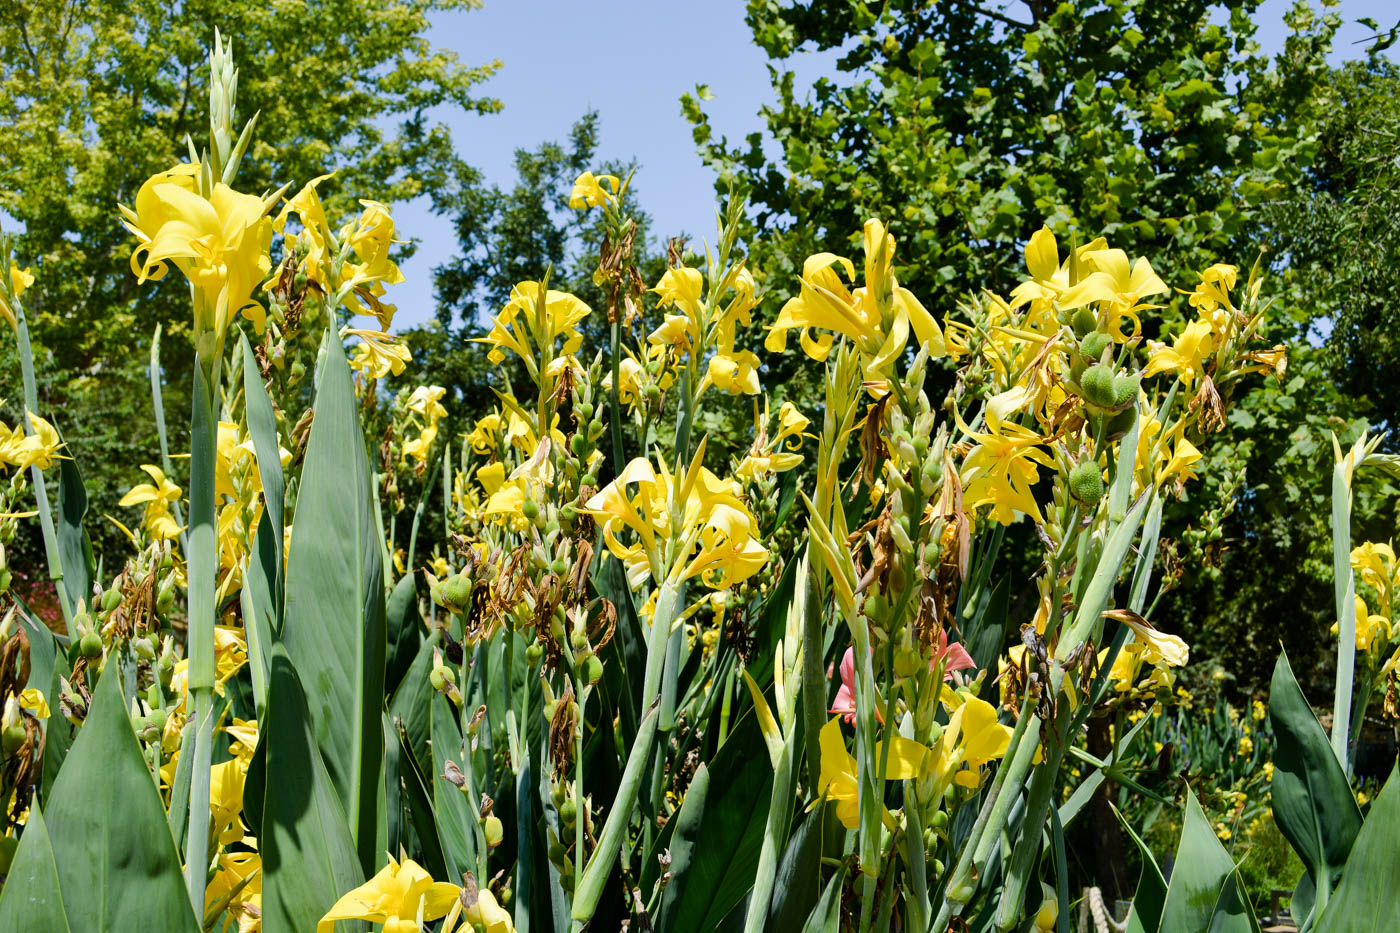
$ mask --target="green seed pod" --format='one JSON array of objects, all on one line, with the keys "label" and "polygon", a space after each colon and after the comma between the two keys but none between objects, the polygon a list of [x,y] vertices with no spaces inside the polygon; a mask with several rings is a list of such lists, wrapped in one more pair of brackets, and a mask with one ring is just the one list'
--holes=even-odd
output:
[{"label": "green seed pod", "polygon": [[576,434],[570,439],[569,448],[573,454],[581,459],[585,458],[589,451],[589,441],[583,434]]},{"label": "green seed pod", "polygon": [[562,844],[555,842],[549,846],[549,858],[551,862],[557,865],[565,859],[567,853],[565,848]]},{"label": "green seed pod", "polygon": [[934,877],[940,877],[944,874],[945,866],[943,862],[938,859],[934,859],[931,863]]},{"label": "green seed pod", "polygon": [[521,508],[523,516],[529,521],[533,522],[539,516],[539,508],[533,499],[526,498],[524,501]]},{"label": "green seed pod", "polygon": [[147,717],[139,715],[130,716],[130,721],[133,731],[139,736],[150,727],[151,723]]},{"label": "green seed pod", "polygon": [[1130,404],[1132,400],[1136,398],[1139,386],[1140,377],[1136,375],[1121,375],[1115,377],[1112,382],[1113,407],[1118,408]]},{"label": "green seed pod", "polygon": [[134,638],[131,643],[133,650],[137,656],[145,660],[150,661],[156,660],[156,654],[154,646],[150,638],[146,637]]},{"label": "green seed pod", "polygon": [[1069,474],[1068,481],[1071,494],[1075,499],[1087,506],[1094,506],[1103,496],[1104,488],[1099,465],[1093,461],[1084,461],[1076,466]]},{"label": "green seed pod", "polygon": [[527,662],[531,665],[538,664],[542,658],[543,652],[543,648],[536,642],[532,642],[526,649],[526,656]]},{"label": "green seed pod", "polygon": [[109,612],[116,608],[121,602],[121,592],[115,587],[106,590],[102,595],[101,602],[102,611]]},{"label": "green seed pod", "polygon": [[1091,364],[1098,361],[1109,344],[1112,338],[1107,333],[1095,331],[1090,333],[1081,340],[1080,347],[1080,352],[1086,361]]},{"label": "green seed pod", "polygon": [[80,638],[79,649],[81,654],[88,659],[95,659],[101,657],[103,650],[103,644],[101,638],[96,632],[89,630]]},{"label": "green seed pod", "polygon": [[603,667],[602,663],[596,655],[590,655],[584,663],[584,679],[587,684],[596,684],[601,678],[603,671]]},{"label": "green seed pod", "polygon": [[1100,364],[1096,364],[1086,369],[1080,381],[1083,396],[1089,403],[1102,408],[1109,408],[1114,407],[1113,372],[1110,367]]},{"label": "green seed pod", "polygon": [[152,710],[148,718],[153,729],[158,733],[162,733],[167,723],[169,714],[165,709],[156,708]]},{"label": "green seed pod", "polygon": [[602,421],[596,420],[589,423],[587,431],[587,436],[590,443],[595,441],[601,436],[604,431],[604,425]]},{"label": "green seed pod", "polygon": [[1097,326],[1097,318],[1093,311],[1087,307],[1082,307],[1075,312],[1070,322],[1076,336],[1082,338],[1094,331]]},{"label": "green seed pod", "polygon": [[579,421],[585,422],[591,419],[594,412],[594,406],[590,403],[586,401],[579,401],[575,406],[575,411]]},{"label": "green seed pod", "polygon": [[585,473],[581,480],[582,484],[595,489],[598,489],[599,477],[595,470],[591,470]]},{"label": "green seed pod", "polygon": [[562,823],[566,826],[572,827],[574,825],[577,815],[576,803],[572,797],[566,797],[559,806],[559,815]]},{"label": "green seed pod", "polygon": [[464,572],[448,578],[442,586],[442,595],[444,603],[451,609],[461,611],[469,605],[473,586],[472,581]]},{"label": "green seed pod", "polygon": [[148,689],[145,696],[147,704],[154,709],[162,707],[162,695],[159,686],[153,683]]},{"label": "green seed pod", "polygon": [[556,558],[550,565],[550,571],[557,576],[563,577],[569,570],[569,565],[567,561],[562,558]]},{"label": "green seed pod", "polygon": [[653,406],[659,402],[661,397],[661,391],[659,387],[654,384],[647,385],[642,393],[644,398],[648,404]]}]

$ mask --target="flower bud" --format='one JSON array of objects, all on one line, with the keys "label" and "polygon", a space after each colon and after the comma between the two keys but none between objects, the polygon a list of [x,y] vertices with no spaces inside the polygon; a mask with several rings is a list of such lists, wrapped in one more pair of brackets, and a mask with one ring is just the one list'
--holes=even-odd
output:
[{"label": "flower bud", "polygon": [[602,663],[596,655],[590,654],[584,664],[583,670],[585,683],[592,685],[597,683],[601,678],[603,671],[603,667]]},{"label": "flower bud", "polygon": [[494,848],[502,843],[503,837],[503,828],[501,820],[495,814],[489,814],[483,821],[483,829],[486,842],[489,847]]},{"label": "flower bud", "polygon": [[139,657],[148,661],[153,661],[157,658],[154,646],[149,637],[140,637],[132,640],[131,644],[134,652]]},{"label": "flower bud", "polygon": [[1087,506],[1093,506],[1103,497],[1104,487],[1099,466],[1096,461],[1086,460],[1075,467],[1069,474],[1068,481],[1071,495],[1078,501]]}]

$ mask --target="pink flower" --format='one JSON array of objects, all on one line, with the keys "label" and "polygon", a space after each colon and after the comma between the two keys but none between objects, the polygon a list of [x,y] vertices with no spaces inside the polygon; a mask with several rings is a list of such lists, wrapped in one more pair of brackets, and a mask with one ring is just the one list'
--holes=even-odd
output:
[{"label": "pink flower", "polygon": [[[851,724],[855,723],[856,710],[854,698],[854,655],[852,647],[848,647],[840,663],[840,685],[832,706],[827,712],[843,715],[846,721]],[[976,663],[960,643],[949,642],[946,630],[941,630],[938,646],[930,662],[930,671],[934,670],[940,661],[945,661],[944,680],[951,680],[954,671],[976,668]],[[874,707],[877,717],[882,723],[881,704],[877,702]]]}]

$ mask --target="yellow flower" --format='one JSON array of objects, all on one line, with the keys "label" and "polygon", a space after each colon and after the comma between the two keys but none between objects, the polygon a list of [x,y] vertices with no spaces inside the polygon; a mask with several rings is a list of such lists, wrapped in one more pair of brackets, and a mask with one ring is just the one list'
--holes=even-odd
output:
[{"label": "yellow flower", "polygon": [[[20,269],[16,267],[10,267],[10,294],[15,299],[20,298],[24,291],[33,284],[34,280],[32,269]],[[17,318],[4,293],[3,289],[0,289],[0,319],[4,319],[12,328],[17,328]]]},{"label": "yellow flower", "polygon": [[1184,437],[1184,422],[1180,422],[1176,431],[1176,441],[1174,450],[1169,460],[1156,471],[1154,478],[1156,485],[1160,486],[1173,479],[1183,484],[1197,477],[1192,468],[1203,458],[1201,452],[1188,440]]},{"label": "yellow flower", "polygon": [[1162,341],[1148,341],[1149,361],[1143,372],[1144,379],[1163,372],[1175,372],[1182,383],[1189,388],[1198,376],[1203,374],[1206,360],[1213,351],[1213,331],[1209,321],[1198,320],[1189,323],[1170,348]]},{"label": "yellow flower", "polygon": [[991,519],[1001,524],[1008,524],[1015,520],[1018,513],[1029,515],[1039,524],[1043,518],[1030,488],[1039,480],[1039,465],[1054,469],[1054,458],[1039,446],[1043,439],[1031,429],[1011,422],[999,422],[987,433],[974,432],[962,425],[964,431],[977,445],[964,460],[962,470],[966,508],[972,509],[991,504]]},{"label": "yellow flower", "polygon": [[[847,751],[840,724],[841,716],[835,716],[821,729],[819,739],[821,769],[817,787],[818,801],[823,797],[836,804],[836,816],[847,829],[855,829],[859,824],[857,760]],[[928,749],[916,742],[895,734],[890,744],[885,775],[885,780],[904,780],[914,778],[921,772]]]},{"label": "yellow flower", "polygon": [[388,329],[396,311],[395,306],[381,302],[385,284],[398,284],[405,280],[403,274],[389,256],[391,247],[404,241],[395,240],[395,227],[388,206],[378,201],[362,199],[360,203],[364,209],[356,221],[343,227],[339,237],[354,253],[360,263],[343,262],[339,289],[343,292],[345,306],[357,313],[375,314],[381,329]]},{"label": "yellow flower", "polygon": [[1239,270],[1233,265],[1217,263],[1200,274],[1201,281],[1190,296],[1189,304],[1198,310],[1200,319],[1209,322],[1216,337],[1223,339],[1231,330],[1231,314],[1233,306],[1228,292],[1235,287]]},{"label": "yellow flower", "polygon": [[604,206],[617,201],[620,193],[620,183],[617,176],[607,174],[596,176],[591,172],[585,171],[576,180],[571,191],[569,207],[576,210],[584,210],[591,207]]},{"label": "yellow flower", "polygon": [[[911,292],[898,285],[892,269],[895,240],[878,220],[871,219],[864,226],[866,286],[850,291],[845,281],[855,281],[855,266],[847,259],[831,253],[818,253],[804,262],[799,295],[789,300],[780,311],[764,344],[770,352],[785,352],[788,330],[798,329],[804,351],[818,362],[825,360],[831,349],[835,333],[848,337],[860,352],[868,375],[881,375],[904,353],[911,329],[918,344],[926,347],[933,358],[947,355],[942,330]],[[832,332],[812,337],[813,329]]]},{"label": "yellow flower", "polygon": [[385,933],[419,933],[419,917],[425,921],[438,919],[446,915],[458,897],[459,888],[449,883],[433,881],[430,875],[414,861],[406,860],[400,864],[390,856],[389,863],[365,884],[341,897],[317,924],[317,933],[331,933],[337,920],[361,919],[383,924]]},{"label": "yellow flower", "polygon": [[1109,610],[1104,613],[1105,617],[1116,619],[1129,627],[1138,643],[1142,644],[1144,661],[1154,666],[1161,665],[1176,667],[1185,666],[1189,657],[1189,648],[1183,640],[1176,636],[1160,632],[1141,616],[1128,610]]},{"label": "yellow flower", "polygon": [[132,487],[119,502],[119,506],[128,507],[144,503],[146,506],[142,524],[155,540],[171,540],[178,537],[181,529],[172,516],[170,508],[172,504],[178,502],[182,492],[181,488],[167,479],[159,467],[145,463],[141,468],[151,477],[153,482]]},{"label": "yellow flower", "polygon": [[757,395],[761,390],[757,370],[760,362],[757,356],[750,351],[739,351],[731,354],[719,352],[710,358],[707,371],[700,384],[698,392],[703,392],[708,386],[713,385],[731,394],[744,394]]},{"label": "yellow flower", "polygon": [[[539,362],[535,348],[547,346],[551,348],[550,356],[575,354],[583,342],[576,325],[591,312],[589,306],[571,294],[551,289],[546,290],[541,310],[541,285],[537,282],[521,282],[513,287],[508,302],[493,319],[491,328],[486,337],[473,339],[491,345],[488,357],[492,363],[499,364],[505,361],[507,349],[520,357],[533,378],[539,379]],[[564,342],[561,349],[553,350],[555,341],[562,337]]]},{"label": "yellow flower", "polygon": [[285,252],[290,256],[295,250],[303,258],[298,268],[328,296],[335,291],[336,285],[332,280],[333,239],[322,202],[316,189],[321,182],[332,177],[332,173],[319,176],[306,183],[284,206],[272,223],[273,231],[284,235],[287,221],[295,214],[303,228],[299,234],[285,235],[284,240]]},{"label": "yellow flower", "polygon": [[242,851],[219,855],[216,872],[205,889],[205,915],[222,903],[239,920],[238,933],[248,933],[260,929],[262,881],[260,853]]},{"label": "yellow flower", "polygon": [[955,704],[932,761],[935,772],[942,779],[952,774],[954,783],[966,787],[976,787],[981,782],[980,768],[989,762],[1004,757],[1013,728],[1000,724],[996,707],[967,692],[957,691],[945,697],[945,703],[951,706]]},{"label": "yellow flower", "polygon": [[213,822],[214,838],[222,845],[228,845],[241,839],[243,835],[241,820],[247,763],[236,758],[210,767],[210,795],[211,817]]},{"label": "yellow flower", "polygon": [[[701,465],[706,444],[702,443],[689,470],[677,483],[662,464],[659,471],[643,458],[632,459],[617,478],[589,499],[585,509],[600,522],[609,551],[625,564],[631,585],[636,588],[649,571],[654,580],[699,578],[713,589],[725,589],[753,575],[766,564],[768,553],[758,540],[758,525],[731,487]],[[681,523],[674,536],[677,544],[670,567],[662,566],[662,548],[673,532],[671,521],[674,513]],[[626,528],[636,533],[639,541],[633,545],[623,544],[618,535]]]},{"label": "yellow flower", "polygon": [[35,466],[42,471],[51,468],[59,450],[64,446],[55,428],[48,422],[31,412],[27,414],[34,434],[26,435],[22,423],[17,423],[13,430],[0,423],[0,465],[7,464],[19,470],[25,470]]},{"label": "yellow flower", "polygon": [[775,445],[782,442],[786,439],[788,449],[797,450],[802,444],[803,433],[810,424],[810,419],[805,416],[790,402],[784,402],[780,408],[778,417],[779,421],[779,428],[773,440]]},{"label": "yellow flower", "polygon": [[501,429],[501,419],[499,414],[492,413],[477,420],[472,430],[466,437],[475,452],[479,454],[487,454],[495,448]]},{"label": "yellow flower", "polygon": [[412,358],[408,347],[386,333],[359,329],[346,329],[345,336],[358,336],[363,340],[356,348],[349,363],[352,368],[365,374],[367,378],[378,379],[390,374],[397,376],[402,374],[406,365]]},{"label": "yellow flower", "polygon": [[220,182],[215,182],[208,199],[197,192],[198,164],[186,163],[150,177],[137,192],[134,209],[121,206],[125,225],[139,240],[129,262],[139,281],[162,279],[169,263],[174,263],[195,287],[195,341],[207,333],[220,342],[232,318],[241,312],[261,331],[265,325],[265,310],[252,296],[253,289],[268,275],[272,222],[265,214],[282,192],[275,193],[269,200],[239,193]]},{"label": "yellow flower", "polygon": [[36,688],[28,688],[21,691],[18,697],[20,707],[29,711],[39,720],[46,719],[52,714],[42,691]]},{"label": "yellow flower", "polygon": [[[1149,261],[1141,257],[1131,263],[1123,250],[1104,248],[1083,253],[1084,262],[1094,270],[1059,296],[1058,303],[1061,310],[1069,310],[1093,304],[1100,304],[1099,329],[1108,332],[1117,342],[1123,342],[1141,332],[1141,323],[1137,314],[1139,310],[1158,306],[1143,303],[1144,297],[1169,292],[1168,287],[1153,270]],[[1134,325],[1132,334],[1125,334],[1122,329],[1122,318],[1128,318]]]},{"label": "yellow flower", "polygon": [[510,913],[503,908],[489,889],[479,889],[476,894],[476,902],[462,911],[462,917],[476,928],[480,928],[486,933],[514,933],[513,922]]},{"label": "yellow flower", "polygon": [[1240,737],[1238,748],[1238,754],[1245,757],[1252,756],[1254,749],[1254,744],[1252,738],[1247,734]]}]

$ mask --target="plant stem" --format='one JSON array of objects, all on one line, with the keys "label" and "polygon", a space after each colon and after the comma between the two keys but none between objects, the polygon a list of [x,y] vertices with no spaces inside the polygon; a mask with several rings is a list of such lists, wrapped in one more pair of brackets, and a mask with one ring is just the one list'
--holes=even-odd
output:
[{"label": "plant stem", "polygon": [[[50,579],[54,584],[66,624],[71,625],[75,608],[63,583],[63,568],[45,482],[41,469],[36,464],[30,470],[45,549]],[[35,432],[30,419],[31,412],[37,414],[37,392],[30,339],[25,314],[18,301],[13,301],[18,353],[21,365],[25,411],[23,421],[26,436],[33,436]]]}]

